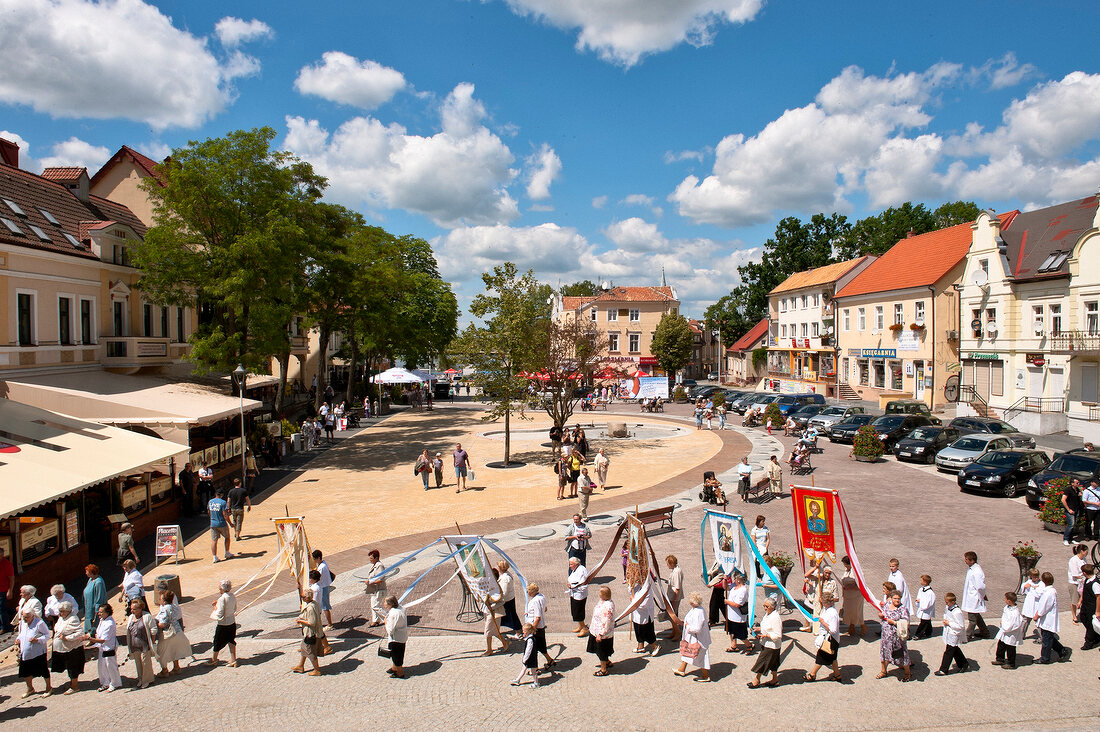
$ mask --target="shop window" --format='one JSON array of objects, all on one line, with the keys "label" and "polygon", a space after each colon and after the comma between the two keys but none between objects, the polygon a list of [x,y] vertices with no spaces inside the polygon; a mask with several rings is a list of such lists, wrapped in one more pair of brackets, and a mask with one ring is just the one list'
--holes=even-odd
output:
[{"label": "shop window", "polygon": [[885,363],[882,361],[875,361],[873,364],[873,386],[876,388],[884,388],[886,383],[886,374]]},{"label": "shop window", "polygon": [[903,374],[901,362],[896,361],[892,361],[889,366],[890,374],[890,387],[892,390],[899,391],[902,389],[902,383]]},{"label": "shop window", "polygon": [[864,386],[869,386],[869,375],[870,371],[868,362],[864,360],[858,362],[859,374],[859,385]]},{"label": "shop window", "polygon": [[849,376],[849,358],[842,358],[841,363],[840,378],[843,383],[847,383]]}]

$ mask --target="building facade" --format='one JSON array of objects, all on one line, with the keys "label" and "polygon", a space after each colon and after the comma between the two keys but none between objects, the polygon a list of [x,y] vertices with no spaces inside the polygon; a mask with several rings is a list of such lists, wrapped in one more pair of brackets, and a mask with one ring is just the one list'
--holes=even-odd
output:
[{"label": "building facade", "polygon": [[757,386],[767,373],[767,359],[758,364],[755,354],[758,349],[766,349],[768,345],[769,323],[767,318],[763,318],[726,350],[726,368],[723,377],[724,381],[736,386]]}]

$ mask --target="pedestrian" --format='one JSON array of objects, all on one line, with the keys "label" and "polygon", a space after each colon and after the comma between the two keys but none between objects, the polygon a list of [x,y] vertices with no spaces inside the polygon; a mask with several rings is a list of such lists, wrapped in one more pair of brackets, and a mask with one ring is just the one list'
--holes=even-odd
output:
[{"label": "pedestrian", "polygon": [[429,481],[432,470],[432,461],[429,455],[429,451],[425,448],[417,458],[414,465],[414,475],[420,477],[423,487],[426,492],[429,488]]},{"label": "pedestrian", "polygon": [[1094,626],[1100,592],[1100,579],[1097,575],[1095,566],[1087,563],[1083,568],[1084,581],[1077,615],[1073,621],[1081,623],[1084,627],[1084,644],[1080,649],[1087,651],[1100,645],[1100,635]]},{"label": "pedestrian", "polygon": [[248,489],[242,486],[239,478],[234,478],[232,487],[228,493],[227,502],[235,540],[240,542],[245,512],[251,512],[251,502]]},{"label": "pedestrian", "polygon": [[605,452],[605,449],[601,447],[597,451],[594,461],[594,466],[596,473],[598,486],[601,492],[607,491],[607,478],[610,461]]},{"label": "pedestrian", "polygon": [[383,605],[387,588],[385,575],[386,567],[380,561],[380,551],[372,548],[367,555],[371,565],[368,569],[368,577],[365,581],[366,587],[365,591],[370,598],[371,614],[371,621],[369,627],[377,627],[384,624],[386,615]]},{"label": "pedestrian", "polygon": [[[986,582],[984,572],[977,562],[977,556],[975,552],[969,551],[964,554],[964,560],[968,567],[964,583],[961,607],[963,612],[967,613],[967,636],[969,640],[974,637],[989,638],[989,633],[982,615],[986,609]],[[976,635],[970,632],[972,628],[976,628]]]},{"label": "pedestrian", "polygon": [[586,568],[577,557],[570,557],[569,562],[568,589],[570,600],[570,608],[572,620],[578,625],[573,632],[581,638],[589,631],[584,622],[588,592],[588,572]]},{"label": "pedestrian", "polygon": [[[1021,586],[1021,590],[1024,594],[1024,598],[1022,610],[1023,624],[1020,635],[1021,639],[1025,639],[1034,615],[1037,603],[1042,594],[1044,586],[1041,580],[1039,569],[1031,568],[1028,572],[1028,576]],[[1035,642],[1040,643],[1039,633],[1036,631]]]},{"label": "pedestrian", "polygon": [[459,493],[466,488],[466,481],[470,463],[470,456],[462,447],[461,443],[458,443],[453,453],[453,459],[456,478],[456,493]]},{"label": "pedestrian", "polygon": [[311,676],[322,676],[317,657],[322,653],[322,638],[321,615],[320,611],[314,600],[314,593],[312,589],[306,588],[301,595],[303,606],[295,621],[301,628],[302,640],[299,646],[300,662],[290,669],[296,673],[305,673],[305,663],[308,659],[313,667],[307,674]]},{"label": "pedestrian", "polygon": [[727,408],[724,402],[715,408],[719,418],[719,430],[726,430]]},{"label": "pedestrian", "polygon": [[578,495],[578,483],[581,473],[582,466],[586,463],[584,455],[574,448],[571,452],[568,458],[569,476],[569,486],[570,492],[568,498],[576,498]]},{"label": "pedestrian", "polygon": [[701,403],[697,402],[694,408],[693,414],[694,414],[695,424],[697,431],[702,429],[703,418],[704,412]]},{"label": "pedestrian", "polygon": [[919,622],[917,628],[912,637],[916,639],[922,639],[929,638],[933,634],[932,621],[935,617],[936,594],[931,585],[931,575],[923,574],[920,578],[921,585],[917,593],[916,610],[916,617]]},{"label": "pedestrian", "polygon": [[138,687],[143,689],[152,684],[155,678],[153,663],[155,640],[159,630],[155,620],[149,612],[143,599],[137,598],[130,602],[126,629],[128,658],[134,660]]},{"label": "pedestrian", "polygon": [[16,612],[17,621],[14,625],[18,626],[21,621],[25,610],[29,609],[37,618],[43,618],[44,614],[44,609],[42,603],[36,596],[36,588],[32,585],[23,585],[20,589],[20,599],[17,605]]},{"label": "pedestrian", "polygon": [[236,604],[236,599],[232,591],[232,581],[227,578],[221,580],[219,584],[219,598],[210,604],[215,608],[211,616],[216,623],[212,647],[212,657],[208,663],[213,666],[218,665],[219,661],[218,655],[222,648],[228,646],[230,656],[229,667],[237,667],[236,642],[236,622],[235,618]]},{"label": "pedestrian", "polygon": [[523,677],[530,673],[532,680],[532,688],[539,688],[538,674],[539,670],[536,631],[532,623],[524,623],[522,627],[524,647],[522,659],[523,666],[519,675],[511,683],[512,687],[521,685]]},{"label": "pedestrian", "polygon": [[593,676],[606,676],[612,663],[610,659],[614,651],[614,620],[615,606],[611,598],[611,591],[609,587],[604,586],[599,589],[599,599],[594,608],[589,628],[590,632],[587,648],[588,652],[596,655],[600,666]]},{"label": "pedestrian", "polygon": [[83,605],[85,609],[84,628],[86,634],[93,632],[94,625],[97,621],[95,609],[107,602],[107,587],[99,572],[98,566],[94,564],[88,564],[85,568],[85,574],[88,580],[83,593]]},{"label": "pedestrian", "polygon": [[647,583],[632,587],[632,602],[637,601],[643,591],[645,595],[641,602],[631,614],[632,627],[637,644],[633,653],[646,653],[651,656],[656,656],[659,651],[655,630],[654,618],[655,614],[655,604],[651,585]]},{"label": "pedestrian", "polygon": [[83,642],[84,635],[81,621],[74,609],[75,605],[71,600],[64,600],[57,604],[58,615],[52,631],[52,654],[50,670],[57,673],[66,673],[69,679],[69,687],[64,693],[68,695],[79,691],[79,676],[83,673],[86,660]]},{"label": "pedestrian", "polygon": [[71,606],[73,615],[79,619],[79,605],[73,596],[66,592],[64,585],[57,584],[51,587],[50,594],[44,606],[43,613],[43,618],[52,631],[60,615],[59,606],[61,602],[69,602]]},{"label": "pedestrian", "polygon": [[29,607],[24,607],[19,618],[19,631],[15,644],[18,655],[18,676],[25,681],[27,689],[21,697],[25,699],[36,693],[33,684],[33,678],[40,677],[45,680],[45,696],[53,692],[46,655],[50,637],[50,632],[45,622]]},{"label": "pedestrian", "polygon": [[1084,566],[1088,552],[1088,548],[1087,544],[1081,543],[1074,546],[1074,554],[1068,559],[1067,571],[1069,587],[1069,594],[1071,601],[1071,610],[1075,609],[1079,600],[1083,579],[1082,567]]},{"label": "pedestrian", "polygon": [[943,627],[943,640],[945,648],[939,669],[934,672],[936,676],[944,676],[948,674],[953,660],[959,673],[969,671],[969,663],[959,646],[966,641],[965,625],[966,623],[963,611],[956,603],[956,597],[954,593],[949,592],[944,595],[945,609],[942,622]]},{"label": "pedestrian", "polygon": [[725,600],[727,592],[732,585],[732,579],[724,573],[719,563],[715,561],[710,569],[710,579],[707,584],[711,589],[708,607],[708,622],[710,626],[724,624],[725,614]]},{"label": "pedestrian", "polygon": [[1040,659],[1038,663],[1047,664],[1051,663],[1051,651],[1058,652],[1060,660],[1067,660],[1072,652],[1061,644],[1058,635],[1060,628],[1058,608],[1057,590],[1053,587],[1054,581],[1053,575],[1049,572],[1045,572],[1040,576],[1045,586],[1037,602],[1034,618],[1039,630],[1042,644]]},{"label": "pedestrian", "polygon": [[190,463],[185,463],[177,479],[181,494],[182,512],[185,517],[189,517],[193,515],[195,510],[194,503],[194,499],[197,477]]},{"label": "pedestrian", "polygon": [[133,525],[128,522],[123,522],[119,529],[118,540],[117,563],[120,567],[126,559],[132,559],[134,563],[140,562],[134,546],[133,531]]},{"label": "pedestrian", "polygon": [[123,562],[122,568],[125,573],[121,583],[116,589],[120,592],[119,601],[123,608],[128,608],[130,600],[137,598],[144,598],[143,576],[132,559],[128,559]]},{"label": "pedestrian", "polygon": [[255,482],[258,476],[259,470],[255,457],[251,449],[247,449],[245,459],[245,467],[247,495],[250,496],[254,494]]},{"label": "pedestrian", "polygon": [[815,645],[817,649],[815,657],[815,664],[805,676],[806,681],[815,681],[818,672],[822,666],[830,666],[833,672],[825,678],[837,681],[843,681],[838,664],[839,632],[839,614],[834,607],[835,597],[830,593],[822,593],[821,598],[822,610],[820,614],[819,629],[816,636]]},{"label": "pedestrian", "polygon": [[[678,617],[681,601],[683,597],[684,572],[678,565],[678,558],[674,555],[670,554],[665,559],[667,568],[670,570],[668,581],[668,602],[674,614]],[[675,626],[671,632],[670,637],[674,637],[675,633]]]},{"label": "pedestrian", "polygon": [[700,670],[700,675],[693,681],[702,682],[710,682],[710,670],[709,647],[711,643],[710,632],[706,613],[702,607],[703,601],[702,596],[697,592],[692,592],[688,599],[691,607],[684,619],[679,653],[681,660],[680,667],[673,672],[676,676],[684,677],[688,675],[687,668],[689,664]]},{"label": "pedestrian", "polygon": [[562,428],[555,424],[548,430],[548,436],[552,444],[552,453],[556,456],[560,456],[562,449],[562,443],[563,433]]},{"label": "pedestrian", "polygon": [[111,692],[121,687],[122,683],[117,661],[117,627],[113,617],[113,609],[109,604],[103,603],[98,609],[99,620],[94,637],[85,635],[85,640],[97,647],[98,657],[97,667],[99,682],[99,691]]},{"label": "pedestrian", "polygon": [[996,658],[992,663],[1006,669],[1016,669],[1016,649],[1022,642],[1022,634],[1023,620],[1017,604],[1017,597],[1016,592],[1005,592],[1005,606],[1003,610],[997,635]]},{"label": "pedestrian", "polygon": [[387,610],[386,627],[389,656],[391,663],[391,668],[386,671],[396,678],[404,678],[404,663],[408,634],[406,613],[399,605],[398,600],[395,596],[391,595],[385,599],[384,604]]},{"label": "pedestrian", "polygon": [[510,572],[510,563],[504,559],[497,562],[498,582],[501,588],[501,602],[503,615],[500,621],[501,628],[506,628],[514,634],[520,631],[522,624],[517,613],[516,602],[515,584]]},{"label": "pedestrian", "polygon": [[1082,501],[1085,519],[1083,528],[1084,536],[1095,541],[1100,541],[1100,480],[1093,476],[1088,487],[1082,491]]},{"label": "pedestrian", "polygon": [[628,565],[629,547],[629,536],[624,542],[620,550],[623,576],[622,584],[626,584],[626,577]]},{"label": "pedestrian", "polygon": [[324,417],[324,429],[327,441],[330,445],[335,442],[335,438],[336,416],[334,410],[329,410]]},{"label": "pedestrian", "polygon": [[224,559],[228,560],[235,556],[229,551],[231,542],[230,535],[229,522],[231,518],[227,503],[224,497],[224,489],[218,488],[213,499],[208,502],[207,507],[210,523],[211,550],[214,564],[218,562],[217,550],[219,538],[224,539]]},{"label": "pedestrian", "polygon": [[903,601],[903,596],[900,591],[894,590],[880,612],[881,625],[880,654],[881,669],[876,679],[885,678],[888,674],[888,668],[891,663],[900,666],[904,673],[901,681],[906,682],[911,680],[911,663],[907,647],[909,612]]},{"label": "pedestrian", "polygon": [[730,646],[725,651],[730,652],[742,652],[738,642],[743,642],[743,652],[749,655],[752,651],[752,646],[748,640],[748,615],[750,599],[744,576],[739,572],[735,572],[732,577],[732,586],[725,600],[726,630],[730,640]]},{"label": "pedestrian", "polygon": [[589,455],[589,443],[583,429],[577,427],[574,432],[573,443],[573,452],[579,454],[583,460],[587,460],[587,456]]},{"label": "pedestrian", "polygon": [[762,685],[772,687],[778,686],[778,670],[781,659],[780,650],[783,636],[782,629],[782,620],[776,609],[777,604],[775,599],[768,597],[763,602],[764,616],[760,623],[758,634],[761,640],[762,646],[761,652],[751,670],[755,675],[754,681],[746,683],[749,688],[757,688],[761,686],[761,675],[771,673],[771,680]]},{"label": "pedestrian", "polygon": [[748,463],[748,456],[744,456],[741,461],[737,466],[737,471],[739,478],[738,494],[740,494],[742,502],[747,501],[751,483],[752,466]]},{"label": "pedestrian", "polygon": [[443,461],[441,452],[437,452],[431,463],[435,481],[435,487],[438,489],[442,487],[444,479],[443,470]]},{"label": "pedestrian", "polygon": [[1070,546],[1075,534],[1077,520],[1082,507],[1081,492],[1082,486],[1078,478],[1073,478],[1071,484],[1063,492],[1060,498],[1060,502],[1065,512],[1065,526],[1063,540],[1063,545]]},{"label": "pedestrian", "polygon": [[867,629],[864,616],[864,597],[849,557],[844,555],[840,561],[844,569],[840,582],[842,590],[842,612],[844,623],[848,625],[848,631],[850,635],[855,635],[857,625],[859,629],[859,635],[863,636]]},{"label": "pedestrian", "polygon": [[[750,531],[750,536],[760,556],[765,557],[769,555],[770,541],[770,531],[766,525],[766,517],[763,515],[758,515],[755,520],[754,526]],[[758,560],[754,559],[757,576],[762,576],[761,566]]]},{"label": "pedestrian", "polygon": [[161,596],[161,605],[155,618],[159,629],[157,636],[156,654],[162,669],[156,676],[163,678],[169,676],[169,664],[172,664],[171,674],[181,673],[180,660],[192,654],[190,641],[184,633],[182,621],[182,612],[176,601],[176,594],[171,590],[164,590]]},{"label": "pedestrian", "polygon": [[556,663],[549,655],[545,634],[546,625],[545,618],[547,605],[545,596],[541,594],[539,586],[535,582],[527,585],[527,593],[528,599],[524,619],[528,623],[534,628],[535,653],[542,653],[546,659],[546,669],[552,668]]},{"label": "pedestrian", "polygon": [[580,514],[573,514],[573,522],[570,526],[565,536],[567,555],[570,558],[576,557],[582,565],[586,565],[586,552],[589,547],[589,541],[591,537],[591,532],[583,522]]},{"label": "pedestrian", "polygon": [[591,479],[589,476],[588,470],[585,466],[581,471],[581,475],[578,480],[578,498],[579,510],[582,521],[588,521],[588,507],[590,498],[594,491]]},{"label": "pedestrian", "polygon": [[565,496],[564,491],[569,482],[569,458],[563,453],[556,461],[554,465],[554,471],[557,476],[557,482],[558,486],[556,500],[564,500]]},{"label": "pedestrian", "polygon": [[210,499],[213,494],[213,469],[203,460],[198,472],[198,498],[201,503],[205,503]]},{"label": "pedestrian", "polygon": [[909,614],[911,615],[913,611],[912,601],[908,587],[904,577],[900,569],[900,561],[896,558],[889,559],[889,572],[887,580],[894,583],[896,588],[902,595],[902,604],[906,607]]},{"label": "pedestrian", "polygon": [[[501,630],[500,624],[497,618],[503,612],[502,593],[494,595],[488,594],[483,603],[485,607],[485,620],[483,632],[486,642],[486,651],[481,655],[488,656],[493,654],[492,645],[493,636],[501,641],[501,650],[506,652],[509,642]],[[494,567],[489,567],[499,586],[499,579],[500,575],[498,569]]]},{"label": "pedestrian", "polygon": [[765,468],[765,472],[769,482],[769,488],[772,494],[778,496],[782,496],[782,467],[778,460],[777,456],[773,454]]}]

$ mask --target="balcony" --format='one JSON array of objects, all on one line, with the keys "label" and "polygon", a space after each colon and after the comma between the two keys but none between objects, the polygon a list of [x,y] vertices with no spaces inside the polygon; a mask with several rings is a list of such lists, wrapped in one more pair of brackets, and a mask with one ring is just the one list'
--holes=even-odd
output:
[{"label": "balcony", "polygon": [[308,337],[304,335],[295,335],[290,337],[290,352],[294,355],[306,355],[308,352]]},{"label": "balcony", "polygon": [[1088,333],[1081,331],[1064,331],[1055,335],[1050,336],[1050,350],[1055,353],[1076,353],[1090,355],[1100,355],[1100,333]]},{"label": "balcony", "polygon": [[169,338],[143,337],[105,337],[100,340],[105,346],[105,353],[103,362],[104,368],[117,369],[136,370],[141,368],[168,365],[179,359],[188,347],[186,343],[175,343]]}]

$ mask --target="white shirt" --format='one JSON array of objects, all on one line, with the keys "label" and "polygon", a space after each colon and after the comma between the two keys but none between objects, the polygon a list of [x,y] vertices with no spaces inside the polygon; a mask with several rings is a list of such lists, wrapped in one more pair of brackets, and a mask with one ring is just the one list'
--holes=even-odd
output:
[{"label": "white shirt", "polygon": [[943,640],[945,645],[957,646],[966,641],[964,630],[965,630],[965,618],[961,609],[957,605],[946,607],[943,618],[946,623],[943,630]]},{"label": "white shirt", "polygon": [[537,629],[546,627],[545,619],[546,605],[546,598],[540,593],[528,599],[524,620],[534,625]]},{"label": "white shirt", "polygon": [[582,493],[591,493],[592,482],[590,476],[582,474],[578,479],[578,490]]},{"label": "white shirt", "polygon": [[760,527],[754,526],[750,532],[751,537],[760,553],[763,554],[768,552],[768,539],[770,531],[766,526]]},{"label": "white shirt", "polygon": [[513,578],[509,573],[505,572],[499,576],[498,580],[501,590],[501,601],[504,602],[515,599],[515,591]]},{"label": "white shirt", "polygon": [[126,573],[122,581],[123,593],[129,599],[133,599],[139,597],[143,594],[143,576],[136,568]]},{"label": "white shirt", "polygon": [[742,462],[737,465],[737,472],[740,477],[750,477],[752,472],[752,466],[748,464]]},{"label": "white shirt", "polygon": [[646,591],[646,597],[636,609],[632,612],[631,617],[632,622],[638,624],[645,624],[653,621],[655,612],[655,604],[652,592],[652,587]]},{"label": "white shirt", "polygon": [[35,616],[29,624],[20,621],[20,629],[18,637],[20,658],[25,661],[44,655],[47,649],[50,632],[44,621]]},{"label": "white shirt", "polygon": [[1057,590],[1052,586],[1047,586],[1042,591],[1042,593],[1037,602],[1036,613],[1038,617],[1037,622],[1038,628],[1057,633],[1060,629],[1058,614]]},{"label": "white shirt", "polygon": [[67,593],[63,593],[62,598],[59,600],[51,594],[45,605],[44,612],[44,616],[59,617],[59,611],[58,607],[62,601],[71,603],[73,614],[79,615],[79,606],[74,597]]},{"label": "white shirt", "polygon": [[963,612],[972,613],[980,613],[986,611],[986,579],[983,571],[978,563],[975,563],[968,568],[964,583],[962,600],[960,605]]},{"label": "white shirt", "polygon": [[826,637],[831,636],[835,643],[839,643],[839,628],[840,622],[839,613],[835,607],[829,607],[822,610],[819,617],[820,622],[818,634],[815,646],[820,648]]},{"label": "white shirt", "polygon": [[[320,579],[317,584],[317,587],[323,589],[331,586],[331,573],[326,561],[323,560],[317,564],[317,569],[320,574]],[[317,596],[318,602],[320,599],[320,595]]]},{"label": "white shirt", "polygon": [[588,572],[584,565],[578,565],[575,569],[571,571],[568,577],[569,589],[569,594],[571,599],[580,600],[586,599],[588,595],[588,585],[584,583],[588,577]]},{"label": "white shirt", "polygon": [[936,595],[931,586],[923,586],[918,590],[917,601],[917,607],[916,618],[919,620],[929,620],[935,617],[935,609]]},{"label": "white shirt", "polygon": [[895,571],[890,572],[888,576],[887,581],[894,583],[898,591],[902,593],[902,605],[905,606],[912,616],[913,608],[911,597],[906,582],[900,569]]},{"label": "white shirt", "polygon": [[393,642],[400,643],[406,643],[408,637],[407,620],[405,612],[400,608],[391,608],[388,613],[385,622],[385,626],[388,638]]},{"label": "white shirt", "polygon": [[732,622],[739,623],[743,623],[747,622],[747,616],[741,612],[740,607],[748,601],[748,587],[743,584],[739,586],[735,585],[730,589],[728,596],[728,603],[726,607],[728,619]]},{"label": "white shirt", "polygon": [[112,617],[100,620],[97,626],[95,637],[103,641],[96,645],[102,657],[104,651],[116,650],[118,644],[116,624]]},{"label": "white shirt", "polygon": [[1021,588],[1024,598],[1022,613],[1026,617],[1030,618],[1034,617],[1037,602],[1041,595],[1042,588],[1044,587],[1043,583],[1039,580],[1033,581],[1029,578],[1023,582]]},{"label": "white shirt", "polygon": [[24,625],[22,617],[24,608],[30,608],[34,614],[39,618],[43,618],[43,607],[41,602],[34,596],[25,599],[21,597],[18,603],[14,619],[19,621],[19,625]]},{"label": "white shirt", "polygon": [[1085,560],[1074,554],[1068,561],[1067,575],[1069,584],[1080,587],[1084,578],[1082,570],[1082,566],[1085,564]]},{"label": "white shirt", "polygon": [[586,539],[591,536],[591,532],[583,523],[579,525],[575,523],[570,526],[568,537],[576,537],[568,543],[568,548],[579,550],[583,550],[585,547]]},{"label": "white shirt", "polygon": [[779,649],[782,641],[782,620],[778,612],[773,610],[772,612],[765,615],[760,624],[760,635],[763,640],[763,646],[766,648]]},{"label": "white shirt", "polygon": [[1009,646],[1018,646],[1022,644],[1021,632],[1023,621],[1019,608],[1015,606],[1006,606],[1002,613],[1000,629],[996,637],[996,639]]},{"label": "white shirt", "polygon": [[217,601],[216,609],[211,617],[216,620],[218,625],[224,625],[226,626],[235,624],[236,599],[233,594],[227,592],[223,592]]}]

